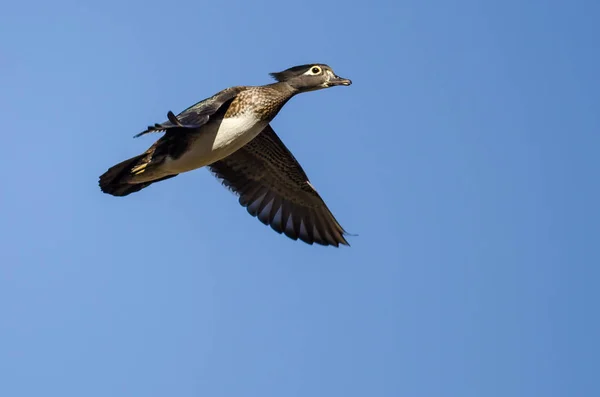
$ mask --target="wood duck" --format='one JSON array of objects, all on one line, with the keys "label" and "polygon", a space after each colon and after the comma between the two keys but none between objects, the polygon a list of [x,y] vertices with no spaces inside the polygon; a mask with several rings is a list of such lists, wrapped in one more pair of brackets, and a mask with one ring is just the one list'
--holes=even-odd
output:
[{"label": "wood duck", "polygon": [[349,245],[345,238],[346,233],[315,189],[300,165],[269,124],[288,101],[296,94],[338,86],[350,86],[351,80],[337,76],[329,66],[324,64],[306,64],[270,74],[277,82],[262,86],[236,86],[225,89],[208,98],[197,103],[176,115],[169,111],[167,115],[168,121],[150,126],[135,137],[154,132],[164,132],[163,136],[143,153],[113,166],[100,176],[99,184],[102,191],[115,196],[126,196],[150,185],[205,166],[227,187],[239,196],[239,202],[251,214],[280,234],[284,234],[294,240],[331,246]]}]

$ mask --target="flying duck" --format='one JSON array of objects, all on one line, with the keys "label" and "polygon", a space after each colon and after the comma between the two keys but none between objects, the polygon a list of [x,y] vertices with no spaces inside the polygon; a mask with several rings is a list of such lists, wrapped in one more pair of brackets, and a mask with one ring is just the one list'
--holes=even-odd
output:
[{"label": "flying duck", "polygon": [[328,246],[349,245],[345,237],[346,233],[315,189],[300,165],[273,130],[270,123],[286,103],[296,94],[338,86],[350,86],[351,80],[339,77],[327,64],[307,64],[293,67],[271,75],[277,82],[261,86],[238,86],[227,88],[175,115],[170,110],[167,115],[168,121],[151,126],[134,137],[156,132],[165,132],[146,152],[113,166],[100,176],[99,183],[102,192],[115,196],[127,196],[152,184],[201,167],[206,167],[239,197],[239,202],[253,216],[279,233],[283,233],[291,239]]}]

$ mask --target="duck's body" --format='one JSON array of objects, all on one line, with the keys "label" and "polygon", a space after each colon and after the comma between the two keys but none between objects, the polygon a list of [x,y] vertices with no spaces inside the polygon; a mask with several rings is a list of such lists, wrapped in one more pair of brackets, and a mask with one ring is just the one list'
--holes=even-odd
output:
[{"label": "duck's body", "polygon": [[206,166],[222,159],[232,154],[236,151],[244,146],[253,139],[268,125],[267,121],[257,119],[253,113],[245,113],[231,118],[221,119],[211,122],[200,128],[198,132],[193,134],[189,145],[189,149],[178,158],[167,157],[164,166],[166,172],[175,173],[182,173]]},{"label": "duck's body", "polygon": [[[147,182],[155,179],[186,172],[209,165],[230,155],[245,145],[257,136],[277,114],[283,106],[295,93],[286,83],[276,83],[267,86],[257,87],[233,87],[217,93],[213,98],[228,97],[230,90],[235,90],[237,96],[222,105],[210,118],[207,123],[197,128],[188,128],[184,137],[179,130],[176,136],[172,137],[168,134],[157,141],[157,145],[166,144],[170,140],[177,140],[180,145],[184,145],[186,149],[179,149],[167,154],[161,164],[154,162],[152,167],[145,168],[144,172],[132,175],[129,182]],[[193,113],[198,108],[203,107],[209,98],[180,113],[176,117],[180,122],[185,123],[187,113]],[[156,131],[160,127],[155,126],[144,132]],[[148,150],[155,150],[154,146]]]},{"label": "duck's body", "polygon": [[[207,166],[228,186],[240,195],[240,203],[248,208],[249,212],[279,232],[311,244],[315,242],[326,245],[348,244],[343,236],[344,232],[310,184],[299,164],[275,134],[269,124],[289,99],[298,93],[338,85],[351,85],[350,81],[336,76],[327,65],[304,65],[278,73],[272,74],[279,82],[259,87],[241,86],[228,88],[190,107],[176,116],[169,111],[167,122],[156,124],[138,135],[162,131],[166,133],[144,153],[111,167],[100,179],[100,185],[103,192],[117,196],[124,196],[140,190],[155,182],[171,178],[179,174]],[[268,215],[261,214],[268,205]],[[312,197],[301,197],[307,193]],[[320,76],[322,81],[313,78]],[[303,74],[297,74],[307,68]],[[297,213],[295,222],[294,209]],[[251,206],[258,202],[256,208]]]}]

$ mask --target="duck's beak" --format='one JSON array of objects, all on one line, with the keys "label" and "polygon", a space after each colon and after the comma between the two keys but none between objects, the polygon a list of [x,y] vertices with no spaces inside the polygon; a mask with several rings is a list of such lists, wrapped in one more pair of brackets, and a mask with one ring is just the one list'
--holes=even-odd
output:
[{"label": "duck's beak", "polygon": [[343,78],[336,75],[335,75],[326,83],[329,87],[342,85],[345,86],[350,86],[353,82],[349,79]]}]

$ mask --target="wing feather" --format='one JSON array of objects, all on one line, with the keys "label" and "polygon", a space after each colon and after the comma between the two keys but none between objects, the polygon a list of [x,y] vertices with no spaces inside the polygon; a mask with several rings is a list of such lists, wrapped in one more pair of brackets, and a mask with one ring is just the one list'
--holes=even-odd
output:
[{"label": "wing feather", "polygon": [[133,136],[138,137],[148,133],[165,131],[174,128],[187,128],[196,129],[207,123],[212,115],[218,112],[223,105],[233,100],[239,93],[247,88],[243,86],[238,86],[225,89],[217,93],[211,97],[203,100],[187,108],[176,116],[170,110],[167,114],[168,121],[150,126],[145,130]]},{"label": "wing feather", "polygon": [[294,240],[300,239],[306,243],[339,246],[340,244],[349,245],[345,238],[346,233],[312,185],[298,162],[277,136],[271,127],[267,126],[258,136],[246,145],[226,158],[210,165],[210,169],[225,185],[239,196],[239,202],[253,216],[257,217],[261,222],[271,226],[276,232],[281,233]]}]

